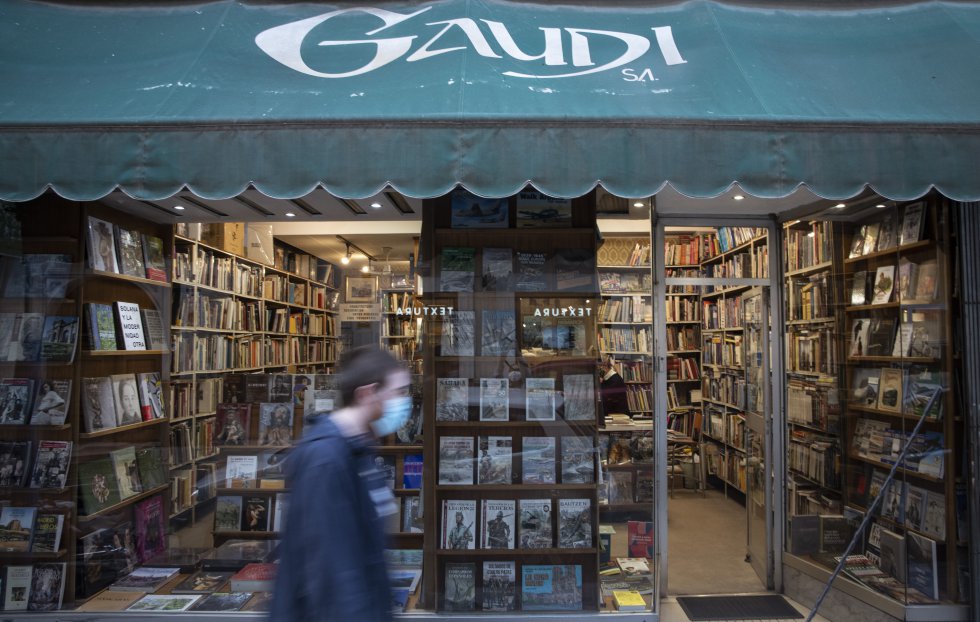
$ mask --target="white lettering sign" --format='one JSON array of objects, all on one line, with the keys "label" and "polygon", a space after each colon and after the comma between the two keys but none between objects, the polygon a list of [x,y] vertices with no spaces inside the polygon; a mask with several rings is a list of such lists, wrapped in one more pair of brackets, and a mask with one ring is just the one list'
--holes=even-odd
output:
[{"label": "white lettering sign", "polygon": [[117,320],[123,342],[123,349],[128,350],[146,350],[146,345],[144,337],[142,324],[138,305],[134,303],[120,302],[116,302],[115,305]]},{"label": "white lettering sign", "polygon": [[543,308],[539,307],[534,309],[533,316],[538,317],[591,317],[592,308],[588,307],[581,307],[569,306],[567,307],[547,307]]}]

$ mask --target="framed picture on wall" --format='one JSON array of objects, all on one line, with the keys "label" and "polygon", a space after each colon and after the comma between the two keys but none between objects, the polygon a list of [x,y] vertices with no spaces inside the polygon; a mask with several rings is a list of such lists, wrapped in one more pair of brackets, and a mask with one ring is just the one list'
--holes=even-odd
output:
[{"label": "framed picture on wall", "polygon": [[375,302],[377,293],[377,281],[375,277],[371,276],[367,277],[353,276],[349,276],[346,280],[346,302]]}]

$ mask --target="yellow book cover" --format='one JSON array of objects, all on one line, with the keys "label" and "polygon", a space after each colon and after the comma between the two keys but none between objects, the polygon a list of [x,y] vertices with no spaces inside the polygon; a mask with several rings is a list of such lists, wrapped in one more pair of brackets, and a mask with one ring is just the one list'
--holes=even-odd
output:
[{"label": "yellow book cover", "polygon": [[632,590],[614,590],[612,593],[614,601],[618,610],[623,611],[642,611],[646,610],[647,606],[643,597],[639,592]]}]

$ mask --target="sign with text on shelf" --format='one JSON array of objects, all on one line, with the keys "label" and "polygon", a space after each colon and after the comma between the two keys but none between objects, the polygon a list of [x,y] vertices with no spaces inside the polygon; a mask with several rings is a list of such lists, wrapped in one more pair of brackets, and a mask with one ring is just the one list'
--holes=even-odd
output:
[{"label": "sign with text on shelf", "polygon": [[377,303],[342,303],[340,306],[340,320],[343,322],[371,322],[380,321],[381,317],[381,306]]}]

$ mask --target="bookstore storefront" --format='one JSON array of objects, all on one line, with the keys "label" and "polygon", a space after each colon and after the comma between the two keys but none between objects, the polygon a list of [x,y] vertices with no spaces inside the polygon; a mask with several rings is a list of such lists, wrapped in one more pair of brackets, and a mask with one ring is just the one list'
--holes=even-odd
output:
[{"label": "bookstore storefront", "polygon": [[[672,594],[670,530],[697,515],[667,514],[674,498],[710,490],[742,508],[736,538],[763,590],[784,592],[807,605],[840,565],[829,608],[873,619],[970,619],[978,574],[976,365],[980,365],[976,310],[980,184],[980,90],[973,65],[980,56],[980,4],[913,2],[885,8],[793,9],[698,1],[652,7],[633,2],[611,7],[483,1],[268,4],[222,0],[162,8],[131,1],[105,7],[15,0],[0,7],[0,186],[4,299],[0,304],[0,597],[5,616],[57,610],[60,618],[116,611],[264,616],[278,539],[289,522],[288,455],[308,416],[340,404],[333,372],[342,348],[362,342],[365,325],[413,371],[413,418],[375,448],[400,506],[389,553],[398,609],[424,616],[459,611],[661,617],[660,599]],[[364,234],[388,226],[371,214],[377,202],[417,238],[404,270],[353,271],[343,257],[306,251],[298,232],[362,219]],[[626,402],[620,406],[609,381],[619,376]]]}]

